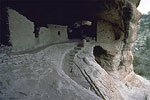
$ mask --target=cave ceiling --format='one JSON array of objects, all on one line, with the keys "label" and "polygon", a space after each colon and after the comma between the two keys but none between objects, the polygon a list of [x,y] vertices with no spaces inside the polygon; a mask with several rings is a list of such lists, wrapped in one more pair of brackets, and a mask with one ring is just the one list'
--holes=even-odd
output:
[{"label": "cave ceiling", "polygon": [[[106,8],[104,5],[104,3],[106,3],[106,0],[75,0],[77,1],[73,0],[68,1],[64,0],[54,0],[56,1],[48,0],[50,1],[46,0],[3,0],[1,3],[1,7],[8,7],[15,10],[35,23],[42,26],[42,25],[47,24],[61,24],[63,25],[70,24],[76,21],[83,20],[91,20],[89,21],[97,20],[97,18],[96,14],[106,10]],[[108,2],[109,0],[107,1]]]}]

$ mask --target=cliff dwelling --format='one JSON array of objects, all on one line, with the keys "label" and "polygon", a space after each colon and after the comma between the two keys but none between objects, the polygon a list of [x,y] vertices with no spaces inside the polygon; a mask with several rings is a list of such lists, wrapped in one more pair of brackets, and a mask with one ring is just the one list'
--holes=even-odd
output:
[{"label": "cliff dwelling", "polygon": [[[1,5],[1,13],[2,11],[1,18],[1,27],[2,25],[1,30],[2,30],[1,35],[1,44],[8,45],[18,45],[18,43],[13,44],[14,40],[15,41],[17,42],[16,37],[13,37],[13,35],[18,35],[18,33],[20,34],[20,38],[23,37],[25,41],[26,39],[24,38],[27,38],[31,40],[30,42],[34,42],[37,38],[40,38],[45,35],[46,38],[47,33],[41,32],[44,31],[48,31],[48,28],[51,33],[49,33],[49,37],[46,41],[51,40],[50,37],[53,37],[53,36],[50,35],[54,35],[54,37],[57,37],[56,34],[60,36],[62,40],[64,37],[64,41],[68,39],[82,39],[86,37],[96,38],[96,33],[97,29],[96,22],[94,17],[89,14],[95,9],[93,6],[97,5],[96,3],[92,2],[74,2],[76,1],[70,2],[65,2],[43,1],[45,2],[39,1],[32,1],[34,2],[26,1],[15,1],[17,2],[9,1],[3,1]],[[16,28],[18,28],[16,24],[20,24],[23,26],[21,28],[20,26],[20,30],[30,31],[30,33],[26,34],[26,37],[23,36],[23,31],[19,33],[19,29]],[[86,8],[92,11],[90,12],[85,11]],[[26,24],[21,23],[21,21],[26,21]],[[32,23],[32,25],[30,24],[31,27],[28,26],[29,23]],[[54,27],[53,26],[49,26],[49,24],[54,25]],[[82,11],[78,12],[79,8]],[[36,39],[32,36],[34,34]],[[17,23],[14,22],[15,19]],[[11,33],[10,35],[11,31],[13,31],[12,34]],[[17,41],[21,42],[20,41],[21,39]],[[27,28],[26,30],[23,28]],[[56,24],[57,27],[55,27]],[[59,28],[60,25],[60,30]],[[55,39],[58,40],[60,39]],[[35,43],[30,43],[33,44]]]},{"label": "cliff dwelling", "polygon": [[1,0],[0,3],[0,73],[0,100],[150,100],[150,81],[134,73],[132,49],[137,36],[137,23],[140,18],[141,14],[137,9],[137,8],[141,0],[75,0],[35,0]]}]

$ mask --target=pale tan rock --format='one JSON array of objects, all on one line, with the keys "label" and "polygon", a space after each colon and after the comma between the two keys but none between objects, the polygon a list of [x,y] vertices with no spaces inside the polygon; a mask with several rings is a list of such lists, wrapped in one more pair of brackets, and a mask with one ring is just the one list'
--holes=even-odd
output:
[{"label": "pale tan rock", "polygon": [[107,43],[108,44],[114,41],[115,39],[115,34],[112,33],[114,33],[113,30],[113,29],[111,24],[107,22],[102,20],[103,21],[98,21],[97,26],[97,41],[100,43]]},{"label": "pale tan rock", "polygon": [[132,64],[133,60],[133,56],[131,51],[123,51],[122,53],[122,57],[123,65],[128,67]]},{"label": "pale tan rock", "polygon": [[134,5],[133,7],[132,5],[134,13],[133,15],[134,15],[132,20],[131,20],[133,23],[137,24],[140,18],[141,18],[141,14]]},{"label": "pale tan rock", "polygon": [[126,38],[126,43],[132,43],[136,41],[137,37],[137,24],[135,24],[131,22],[129,24],[129,32],[127,40]]},{"label": "pale tan rock", "polygon": [[134,43],[128,43],[124,45],[123,50],[126,51],[131,51],[134,45]]}]

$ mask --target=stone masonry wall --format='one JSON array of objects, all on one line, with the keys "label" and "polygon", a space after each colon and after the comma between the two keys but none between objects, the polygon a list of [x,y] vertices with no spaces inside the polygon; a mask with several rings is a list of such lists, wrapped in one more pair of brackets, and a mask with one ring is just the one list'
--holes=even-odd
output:
[{"label": "stone masonry wall", "polygon": [[67,28],[66,26],[54,25],[50,24],[49,23],[48,28],[44,27],[40,27],[39,36],[38,38],[35,38],[34,29],[34,23],[32,22],[24,16],[20,14],[16,11],[12,9],[8,9],[9,28],[10,34],[10,41],[13,47],[13,49],[17,50],[21,50],[30,49],[35,47],[38,46],[51,44],[53,43],[64,42],[68,40],[67,32]]},{"label": "stone masonry wall", "polygon": [[35,38],[33,33],[34,29],[34,25],[33,22],[30,21],[25,17],[21,15],[16,11],[11,9],[8,9],[8,15],[9,23],[10,37],[10,41],[12,44],[14,48],[18,48],[22,49],[26,48],[30,48],[35,45]]}]

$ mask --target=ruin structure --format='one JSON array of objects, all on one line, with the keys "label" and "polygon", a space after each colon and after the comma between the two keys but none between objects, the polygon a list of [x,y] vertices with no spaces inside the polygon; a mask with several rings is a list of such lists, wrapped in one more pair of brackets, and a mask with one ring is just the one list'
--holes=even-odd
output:
[{"label": "ruin structure", "polygon": [[135,74],[132,62],[134,58],[131,51],[134,45],[134,43],[137,37],[137,23],[140,18],[141,14],[137,9],[140,0],[78,0],[58,0],[54,1],[40,0],[19,0],[1,0],[0,32],[0,44],[8,46],[11,50],[0,54],[0,100],[150,100],[150,82],[141,76]]}]

